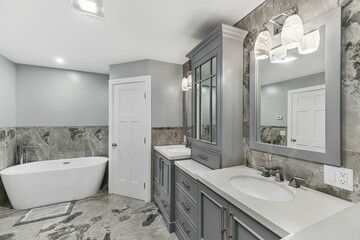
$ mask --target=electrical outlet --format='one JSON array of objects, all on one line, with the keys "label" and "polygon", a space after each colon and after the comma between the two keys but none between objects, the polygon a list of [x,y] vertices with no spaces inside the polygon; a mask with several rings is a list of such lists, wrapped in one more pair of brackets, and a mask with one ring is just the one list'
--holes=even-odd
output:
[{"label": "electrical outlet", "polygon": [[325,165],[324,166],[324,181],[326,184],[345,189],[349,191],[353,191],[353,170],[351,169],[342,168]]}]

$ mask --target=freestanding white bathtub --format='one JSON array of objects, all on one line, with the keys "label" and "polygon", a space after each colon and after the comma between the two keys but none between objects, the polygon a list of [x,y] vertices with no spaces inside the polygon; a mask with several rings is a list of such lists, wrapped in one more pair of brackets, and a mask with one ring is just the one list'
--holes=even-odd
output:
[{"label": "freestanding white bathtub", "polygon": [[4,186],[12,206],[16,209],[26,209],[58,203],[86,198],[94,194],[100,189],[105,172],[108,158],[104,157],[87,157],[85,158],[80,158],[56,160],[44,161],[29,163],[15,166],[4,169],[0,173]]}]

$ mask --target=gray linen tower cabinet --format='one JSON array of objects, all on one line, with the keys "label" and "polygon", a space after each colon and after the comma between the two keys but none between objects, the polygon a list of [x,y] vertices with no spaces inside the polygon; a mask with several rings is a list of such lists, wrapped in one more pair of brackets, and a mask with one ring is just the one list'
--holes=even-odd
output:
[{"label": "gray linen tower cabinet", "polygon": [[243,163],[243,93],[243,42],[248,32],[228,25],[222,24],[215,29],[198,45],[186,56],[191,59],[192,78],[193,80],[192,86],[193,90],[192,101],[192,158],[197,161],[213,169],[235,166]]},{"label": "gray linen tower cabinet", "polygon": [[[223,24],[212,31],[208,36],[186,56],[191,59],[192,83],[192,159],[212,169],[224,168],[243,164],[243,42],[247,34],[246,31]],[[217,219],[221,222],[225,219],[221,217],[224,212],[220,212],[220,216],[217,208],[212,207],[203,196],[200,183],[176,167],[175,174],[175,200],[176,204],[175,211],[175,232],[180,240],[211,239],[219,239],[216,231],[218,226]],[[206,237],[203,231],[208,231]]]}]

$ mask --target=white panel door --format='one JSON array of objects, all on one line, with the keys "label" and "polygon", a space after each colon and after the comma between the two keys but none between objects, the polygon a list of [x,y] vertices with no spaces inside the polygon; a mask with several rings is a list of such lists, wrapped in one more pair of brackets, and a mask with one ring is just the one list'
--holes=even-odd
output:
[{"label": "white panel door", "polygon": [[151,134],[151,105],[150,94],[151,88],[149,82],[150,80],[148,76],[143,77],[129,78],[113,81],[110,86],[111,94],[111,104],[110,135],[110,169],[109,184],[110,192],[117,194],[142,200],[149,201],[150,191],[149,193],[150,166],[151,154],[149,150],[151,145],[150,132]]},{"label": "white panel door", "polygon": [[294,148],[319,152],[325,152],[325,84],[312,87],[299,89],[289,91],[289,99],[288,126],[289,130],[288,139],[288,146]]}]

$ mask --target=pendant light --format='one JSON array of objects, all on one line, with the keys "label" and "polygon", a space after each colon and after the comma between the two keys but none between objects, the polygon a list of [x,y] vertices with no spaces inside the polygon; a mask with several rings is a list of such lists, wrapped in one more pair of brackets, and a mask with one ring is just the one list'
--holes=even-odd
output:
[{"label": "pendant light", "polygon": [[271,63],[283,63],[285,60],[287,56],[287,49],[283,48],[283,47],[281,44],[279,47],[272,49],[270,55],[270,59]]},{"label": "pendant light", "polygon": [[296,48],[301,44],[304,32],[303,22],[299,16],[300,15],[295,14],[290,16],[285,20],[282,30],[281,34],[281,38],[282,46],[286,49],[292,49]]},{"label": "pendant light", "polygon": [[320,43],[320,34],[319,30],[317,30],[310,33],[306,34],[303,38],[301,43],[298,48],[300,54],[308,54],[316,52],[318,50]]},{"label": "pendant light", "polygon": [[264,29],[264,30],[260,32],[257,38],[255,43],[255,47],[254,51],[255,53],[255,57],[257,60],[261,60],[269,58],[271,47],[272,41],[271,36],[268,30],[266,29]]}]

